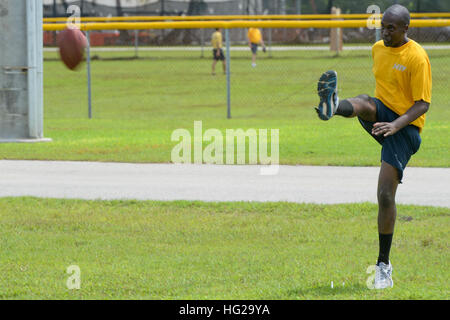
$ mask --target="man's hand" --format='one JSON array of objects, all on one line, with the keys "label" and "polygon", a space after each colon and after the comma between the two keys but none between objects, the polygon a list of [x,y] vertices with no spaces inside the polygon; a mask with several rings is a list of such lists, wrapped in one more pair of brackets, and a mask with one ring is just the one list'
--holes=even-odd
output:
[{"label": "man's hand", "polygon": [[383,137],[387,137],[388,136],[393,135],[401,129],[397,127],[391,122],[378,122],[373,125],[372,132],[372,134],[378,136],[383,135]]},{"label": "man's hand", "polygon": [[414,105],[404,114],[400,116],[392,122],[378,122],[374,124],[372,130],[372,134],[378,136],[382,135],[385,137],[393,135],[397,132],[411,123],[423,114],[427,112],[429,107],[429,103],[422,100],[418,100],[420,101],[415,101]]}]

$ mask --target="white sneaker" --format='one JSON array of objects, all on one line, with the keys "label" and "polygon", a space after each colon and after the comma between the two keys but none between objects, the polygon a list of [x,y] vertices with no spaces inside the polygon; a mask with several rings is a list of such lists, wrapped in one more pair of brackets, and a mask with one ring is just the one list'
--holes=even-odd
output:
[{"label": "white sneaker", "polygon": [[374,287],[375,289],[379,289],[392,288],[393,286],[392,274],[393,268],[389,260],[389,265],[384,264],[386,263],[380,262],[378,266],[377,264],[375,267],[375,274]]},{"label": "white sneaker", "polygon": [[252,67],[256,67],[256,63],[252,63]]}]

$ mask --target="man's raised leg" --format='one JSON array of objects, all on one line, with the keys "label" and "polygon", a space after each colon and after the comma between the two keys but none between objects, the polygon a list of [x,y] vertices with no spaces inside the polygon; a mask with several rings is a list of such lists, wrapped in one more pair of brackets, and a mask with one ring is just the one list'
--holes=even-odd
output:
[{"label": "man's raised leg", "polygon": [[356,97],[347,99],[340,101],[337,109],[335,114],[350,118],[357,116],[366,121],[376,122],[376,107],[375,103],[372,98],[367,95],[363,94]]}]

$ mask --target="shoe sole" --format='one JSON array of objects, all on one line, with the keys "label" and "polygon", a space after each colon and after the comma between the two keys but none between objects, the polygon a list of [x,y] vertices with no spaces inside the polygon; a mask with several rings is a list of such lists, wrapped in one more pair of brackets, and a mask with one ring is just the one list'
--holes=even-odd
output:
[{"label": "shoe sole", "polygon": [[316,109],[321,120],[328,120],[332,117],[327,115],[329,110],[332,110],[332,106],[328,104],[328,95],[329,83],[332,78],[335,78],[335,87],[337,80],[337,75],[336,71],[330,70],[322,74],[322,75],[319,79],[317,89],[320,100],[319,108]]},{"label": "shoe sole", "polygon": [[387,289],[392,288],[393,288],[394,282],[393,284],[393,280],[391,280],[391,284],[385,287],[374,287],[374,289],[379,290]]}]

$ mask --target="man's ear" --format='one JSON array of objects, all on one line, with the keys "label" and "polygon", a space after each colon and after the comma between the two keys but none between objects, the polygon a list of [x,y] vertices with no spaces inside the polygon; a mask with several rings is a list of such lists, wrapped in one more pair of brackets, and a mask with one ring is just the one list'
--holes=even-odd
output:
[{"label": "man's ear", "polygon": [[409,25],[405,25],[404,28],[405,33],[408,31],[409,27]]}]

